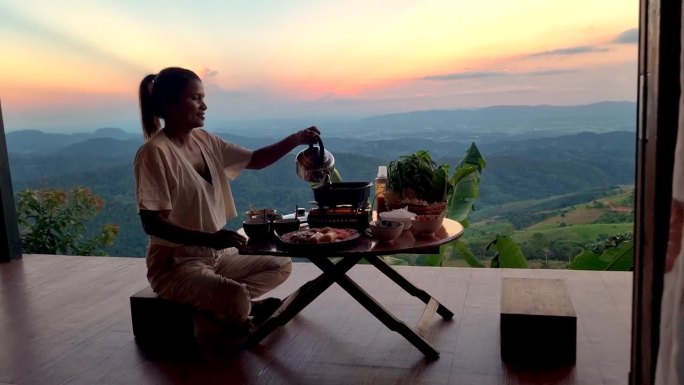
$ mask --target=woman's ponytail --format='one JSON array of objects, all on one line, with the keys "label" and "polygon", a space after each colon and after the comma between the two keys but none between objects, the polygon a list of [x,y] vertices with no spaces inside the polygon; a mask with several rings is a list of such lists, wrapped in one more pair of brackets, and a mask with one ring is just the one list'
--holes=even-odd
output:
[{"label": "woman's ponytail", "polygon": [[153,94],[154,80],[156,76],[155,74],[151,74],[144,77],[140,84],[139,91],[139,100],[141,115],[141,120],[144,138],[147,139],[149,138],[160,129],[160,121],[155,106],[155,102],[153,98]]}]

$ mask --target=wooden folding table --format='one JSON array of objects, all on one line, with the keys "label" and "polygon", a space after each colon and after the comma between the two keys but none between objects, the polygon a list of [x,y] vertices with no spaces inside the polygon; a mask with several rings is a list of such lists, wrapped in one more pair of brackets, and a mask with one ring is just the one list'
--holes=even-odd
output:
[{"label": "wooden folding table", "polygon": [[[307,249],[303,247],[291,248],[276,239],[257,241],[249,240],[245,246],[239,250],[241,254],[268,255],[306,258],[322,270],[321,275],[305,284],[285,299],[281,307],[246,339],[245,344],[247,348],[255,346],[278,327],[284,325],[333,284],[337,283],[365,308],[391,330],[398,332],[430,359],[436,359],[439,355],[439,351],[425,339],[427,328],[435,312],[447,320],[453,318],[453,313],[425,291],[415,286],[384,261],[381,256],[406,253],[437,253],[440,245],[453,241],[463,234],[463,226],[458,222],[445,218],[442,227],[431,236],[416,236],[410,230],[404,231],[400,237],[392,242],[384,243],[364,235],[340,248],[334,248],[322,252],[320,248]],[[423,301],[426,306],[415,328],[411,328],[392,314],[348,276],[347,272],[362,259],[366,260],[407,292]]]}]

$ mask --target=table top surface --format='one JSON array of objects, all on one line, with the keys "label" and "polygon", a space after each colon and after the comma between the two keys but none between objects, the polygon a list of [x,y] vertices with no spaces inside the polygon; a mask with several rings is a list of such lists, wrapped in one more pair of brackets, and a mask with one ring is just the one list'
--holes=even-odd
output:
[{"label": "table top surface", "polygon": [[[414,234],[410,229],[401,233],[400,237],[391,242],[382,242],[362,232],[359,237],[351,241],[327,244],[313,244],[299,245],[285,244],[276,237],[265,240],[249,240],[244,247],[240,248],[240,254],[255,254],[285,256],[301,256],[342,257],[356,254],[371,255],[385,255],[405,253],[423,253],[459,238],[463,234],[464,228],[458,221],[445,218],[442,226],[432,235],[427,236]],[[240,233],[244,235],[241,229]]]}]

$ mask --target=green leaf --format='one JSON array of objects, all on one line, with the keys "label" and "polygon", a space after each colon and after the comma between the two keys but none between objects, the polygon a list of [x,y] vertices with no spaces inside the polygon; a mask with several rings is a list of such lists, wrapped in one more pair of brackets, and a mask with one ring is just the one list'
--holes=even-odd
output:
[{"label": "green leaf", "polygon": [[437,169],[433,175],[432,184],[431,188],[433,192],[433,196],[431,197],[431,201],[436,202],[440,202],[446,200],[447,198],[446,194],[449,192],[448,183],[449,176],[448,173],[448,165],[442,165]]},{"label": "green leaf", "polygon": [[603,261],[609,261],[605,270],[614,271],[630,271],[633,267],[633,259],[634,249],[632,241],[626,241],[614,248],[606,250],[599,258]]},{"label": "green leaf", "polygon": [[424,150],[420,150],[415,153],[407,156],[401,156],[398,160],[394,160],[389,163],[387,170],[388,175],[387,190],[403,194],[405,190],[410,189],[414,191],[417,198],[429,202],[439,202],[444,201],[451,189],[451,184],[449,178],[449,166],[445,164],[439,166],[432,160],[428,151]]},{"label": "green leaf", "polygon": [[599,255],[598,255],[590,250],[584,250],[574,257],[568,267],[575,270],[604,270],[608,263],[601,261]]},{"label": "green leaf", "polygon": [[452,191],[447,210],[447,216],[452,219],[459,221],[464,221],[472,210],[475,202],[479,197],[480,174],[483,170],[486,164],[475,143],[472,143],[465,155],[454,171],[454,175],[450,178],[449,183],[452,187]]},{"label": "green leaf", "polygon": [[448,202],[447,217],[460,222],[465,221],[469,214],[472,210],[475,202],[479,197],[479,178],[476,178],[475,175],[471,174],[461,181],[456,187],[451,197]]},{"label": "green leaf", "polygon": [[338,183],[342,182],[342,179],[340,174],[336,168],[333,168],[332,173],[331,171],[330,179],[331,183]]},{"label": "green leaf", "polygon": [[450,179],[450,183],[454,186],[457,186],[465,177],[474,173],[480,173],[482,170],[477,165],[467,164],[459,165],[456,170],[454,174]]},{"label": "green leaf", "polygon": [[457,255],[463,259],[470,267],[477,267],[481,268],[485,266],[470,250],[465,242],[458,240],[454,240],[451,244],[455,250]]},{"label": "green leaf", "polygon": [[433,254],[424,256],[425,258],[423,259],[424,265],[421,266],[431,266],[438,267],[442,265],[443,258],[441,254],[442,253],[438,254]]},{"label": "green leaf", "polygon": [[467,164],[475,165],[479,166],[479,172],[482,172],[486,165],[485,161],[474,142],[471,143],[471,147],[467,150],[466,154],[462,160],[457,167],[457,169]]},{"label": "green leaf", "polygon": [[627,271],[631,270],[633,266],[633,243],[631,240],[623,242],[612,248],[607,249],[600,255],[589,250],[585,250],[573,258],[569,266],[570,269],[580,270]]},{"label": "green leaf", "polygon": [[526,261],[524,256],[518,245],[508,236],[497,235],[495,240],[487,247],[497,252],[498,260],[500,267],[505,268],[526,268]]}]

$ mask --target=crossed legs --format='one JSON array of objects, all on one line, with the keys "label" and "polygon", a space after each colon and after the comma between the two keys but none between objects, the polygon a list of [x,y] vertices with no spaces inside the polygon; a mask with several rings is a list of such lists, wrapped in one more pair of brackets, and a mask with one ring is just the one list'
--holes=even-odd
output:
[{"label": "crossed legs", "polygon": [[286,280],[292,270],[290,258],[256,255],[258,256],[241,255],[234,249],[215,250],[203,247],[188,246],[177,248],[173,253],[174,264],[167,269],[155,282],[154,290],[162,297],[193,305],[199,309],[214,314],[222,321],[230,324],[241,325],[246,321],[250,313],[252,299],[260,296],[276,287]]}]

